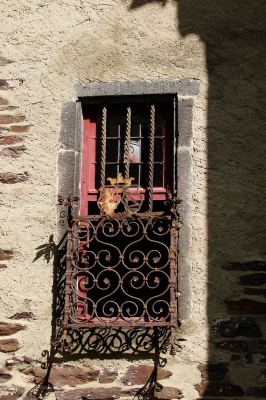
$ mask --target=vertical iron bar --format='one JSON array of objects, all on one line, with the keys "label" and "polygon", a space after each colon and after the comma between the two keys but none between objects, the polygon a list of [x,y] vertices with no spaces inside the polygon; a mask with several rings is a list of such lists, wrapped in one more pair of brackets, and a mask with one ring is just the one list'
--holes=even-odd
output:
[{"label": "vertical iron bar", "polygon": [[154,144],[155,124],[155,105],[156,104],[152,103],[150,109],[150,133],[149,154],[149,170],[148,179],[149,199],[149,204],[148,211],[151,212],[153,211],[153,191],[154,171]]},{"label": "vertical iron bar", "polygon": [[101,140],[101,178],[100,176],[101,182],[100,181],[102,187],[103,186],[105,185],[105,176],[106,156],[106,141],[107,121],[107,109],[104,104],[102,108],[102,121]]},{"label": "vertical iron bar", "polygon": [[72,285],[73,279],[71,275],[71,266],[72,246],[72,227],[68,225],[67,232],[67,240],[66,261],[66,271],[65,292],[65,297],[64,312],[63,323],[63,327],[65,330],[69,320],[70,309],[69,292]]},{"label": "vertical iron bar", "polygon": [[171,336],[170,343],[171,345],[170,354],[175,355],[176,350],[175,349],[175,335],[176,337],[175,331],[177,328],[177,301],[176,297],[177,287],[177,236],[178,232],[176,228],[177,219],[173,219],[170,231],[170,252],[169,250],[170,266],[170,318]]},{"label": "vertical iron bar", "polygon": [[[78,301],[78,292],[79,280],[77,272],[77,267],[76,262],[77,264],[77,259],[75,259],[75,261],[72,265],[72,272],[74,277],[75,275],[75,285],[74,289],[75,289],[74,293],[72,295],[72,301],[77,303]],[[79,225],[75,224],[72,228],[72,260],[74,255],[73,253],[73,249],[78,249],[80,244],[80,240],[78,232],[78,226]],[[75,314],[71,315],[74,320],[76,320],[78,315],[78,309],[79,308],[75,307],[72,312],[73,313]],[[75,257],[80,257],[80,254],[77,256]]]},{"label": "vertical iron bar", "polygon": [[130,144],[131,124],[131,107],[129,103],[127,109],[126,121],[126,125],[125,142],[125,146],[124,150],[125,154],[124,156],[125,164],[125,178],[129,178],[130,170]]},{"label": "vertical iron bar", "polygon": [[138,180],[137,184],[140,185],[141,185],[141,171],[142,165],[139,163],[142,161],[141,158],[141,152],[142,138],[141,140],[142,132],[142,124],[139,124],[139,139],[140,137],[139,142],[139,157],[138,174]]},{"label": "vertical iron bar", "polygon": [[172,326],[176,327],[177,321],[177,311],[176,302],[177,280],[177,235],[176,222],[175,218],[172,222],[171,220],[172,225],[170,231],[170,247],[169,251],[170,267],[170,307],[171,312],[170,317],[171,326]]},{"label": "vertical iron bar", "polygon": [[173,100],[173,186],[172,190],[173,192],[173,196],[175,196],[176,195],[177,185],[176,171],[177,165],[177,149],[176,130],[176,116],[177,118],[176,111],[177,107],[176,106],[177,100],[176,96]]},{"label": "vertical iron bar", "polygon": [[120,165],[119,165],[121,144],[121,126],[119,122],[118,129],[118,139],[117,156],[117,177],[120,171],[121,172],[120,170],[119,172]]}]

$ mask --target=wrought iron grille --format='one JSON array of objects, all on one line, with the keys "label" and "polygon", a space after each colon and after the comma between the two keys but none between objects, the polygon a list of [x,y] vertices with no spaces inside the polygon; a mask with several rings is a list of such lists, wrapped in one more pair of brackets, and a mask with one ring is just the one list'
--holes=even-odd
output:
[{"label": "wrought iron grille", "polygon": [[[132,127],[132,109],[130,105],[127,105],[124,138],[121,137],[121,125],[119,124],[117,128],[116,136],[107,137],[107,107],[103,104],[101,119],[101,132],[100,136],[101,140],[100,153],[100,186],[104,187],[106,180],[106,169],[107,165],[109,168],[113,165],[117,170],[117,175],[123,167],[125,177],[127,180],[134,171],[136,173],[134,180],[140,185],[141,176],[144,176],[143,172],[144,163],[142,159],[143,155],[142,147],[148,147],[148,156],[149,162],[147,162],[148,169],[147,172],[148,203],[149,205],[148,209],[151,213],[153,206],[153,191],[155,170],[155,166],[161,170],[166,161],[161,159],[162,154],[159,156],[159,160],[155,160],[155,140],[159,141],[158,143],[162,153],[162,149],[164,141],[164,134],[161,129],[159,136],[155,136],[156,125],[155,114],[155,105],[152,101],[150,105],[149,116],[149,133],[147,137],[143,136],[145,129],[145,124],[138,124],[138,133]],[[114,151],[117,160],[112,162],[107,158],[107,140],[109,139],[108,147]],[[118,148],[112,148],[110,145],[110,139],[113,143],[116,138],[118,141]],[[173,102],[175,108],[175,98]],[[134,153],[136,154],[134,158]]]},{"label": "wrought iron grille", "polygon": [[[141,206],[141,200],[132,199],[131,186],[119,175],[117,179],[110,180],[112,184],[101,188],[98,205],[103,214],[90,216],[73,216],[68,229],[67,240],[65,297],[64,315],[62,329],[77,329],[83,327],[124,327],[128,328],[137,327],[150,327],[159,326],[176,327],[177,321],[176,295],[177,275],[177,236],[178,220],[174,205],[176,201],[171,199],[167,202],[168,212],[152,212],[138,213]],[[118,203],[122,203],[124,207],[124,212],[114,212]]]},{"label": "wrought iron grille", "polygon": [[[66,262],[65,301],[63,318],[58,321],[58,328],[54,345],[66,350],[70,348],[66,340],[67,331],[83,328],[145,328],[162,327],[171,328],[171,344],[173,354],[174,332],[177,327],[177,239],[179,224],[177,210],[178,199],[169,192],[168,184],[176,194],[176,95],[154,98],[131,98],[129,103],[124,101],[119,106],[111,99],[109,103],[94,103],[88,108],[84,102],[83,109],[84,124],[83,139],[81,185],[80,216],[72,215],[74,198],[60,199],[60,204],[69,207]],[[117,174],[117,178],[108,178]],[[166,210],[158,212],[163,209],[164,203]]]},{"label": "wrought iron grille", "polygon": [[64,328],[93,327],[109,327],[119,326],[128,327],[141,326],[145,327],[158,326],[176,326],[176,320],[176,244],[176,235],[175,222],[170,217],[156,215],[156,212],[136,215],[130,219],[106,219],[99,217],[74,217],[72,228],[68,231],[67,248],[66,295]]}]

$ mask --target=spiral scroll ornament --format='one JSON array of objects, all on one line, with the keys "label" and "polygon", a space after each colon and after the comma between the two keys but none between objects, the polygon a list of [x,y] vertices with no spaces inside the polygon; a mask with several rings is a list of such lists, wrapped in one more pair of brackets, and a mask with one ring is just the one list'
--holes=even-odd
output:
[{"label": "spiral scroll ornament", "polygon": [[[177,310],[176,306],[177,278],[177,238],[178,216],[172,203],[164,213],[152,212],[139,212],[141,204],[138,200],[139,192],[138,188],[131,184],[132,178],[124,178],[120,173],[117,178],[109,178],[110,184],[102,188],[98,202],[102,209],[102,215],[72,216],[67,233],[65,285],[64,291],[65,299],[62,322],[58,329],[58,333],[53,346],[67,350],[66,336],[70,330],[78,330],[82,328],[100,328],[104,329],[127,328],[144,328],[165,327],[171,329],[171,350],[174,354],[174,332],[177,327]],[[124,206],[125,211],[114,213],[112,209],[109,215],[109,208],[120,195],[119,207]],[[154,121],[155,115],[150,119]]]}]

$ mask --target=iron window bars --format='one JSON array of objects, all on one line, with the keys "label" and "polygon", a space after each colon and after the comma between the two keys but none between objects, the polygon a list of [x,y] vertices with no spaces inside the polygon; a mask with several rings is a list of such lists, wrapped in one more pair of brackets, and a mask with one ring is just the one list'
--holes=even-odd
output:
[{"label": "iron window bars", "polygon": [[[101,186],[97,203],[100,215],[72,216],[73,200],[72,196],[60,203],[69,207],[69,222],[67,238],[65,297],[64,315],[59,332],[62,334],[61,343],[65,341],[67,329],[94,328],[132,328],[136,327],[147,328],[162,326],[170,328],[174,331],[177,327],[176,291],[177,287],[177,234],[179,226],[176,205],[180,202],[168,191],[168,200],[164,202],[167,210],[160,212],[153,212],[154,137],[155,127],[155,105],[151,103],[150,112],[149,157],[148,172],[149,181],[148,192],[149,206],[147,212],[140,212],[142,201],[139,185],[133,185],[130,176],[130,153],[131,107],[127,107],[127,119],[124,149],[124,178],[120,172],[116,178],[108,178],[111,185],[105,185],[106,145],[106,123],[107,111],[105,105],[102,108],[101,151]],[[174,123],[175,129],[175,100],[173,101]],[[175,150],[175,134],[173,134],[173,144]],[[175,154],[172,168],[175,170]],[[175,184],[175,172],[172,180]]]}]

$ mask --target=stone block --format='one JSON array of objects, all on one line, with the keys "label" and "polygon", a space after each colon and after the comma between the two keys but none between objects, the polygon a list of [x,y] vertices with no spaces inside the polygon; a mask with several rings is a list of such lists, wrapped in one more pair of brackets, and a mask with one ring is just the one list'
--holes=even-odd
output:
[{"label": "stone block", "polygon": [[213,396],[214,397],[223,397],[221,396],[229,397],[238,396],[242,397],[245,393],[242,387],[241,386],[228,383],[224,383],[212,382],[204,381],[204,382],[194,385],[195,388],[198,392],[200,396],[209,397]]},{"label": "stone block", "polygon": [[234,338],[238,336],[253,338],[257,338],[262,336],[261,330],[255,319],[251,317],[233,317],[229,318],[222,318],[214,320],[211,325],[212,326],[212,330],[218,333],[223,337]]},{"label": "stone block", "polygon": [[66,198],[67,198],[69,191],[72,193],[73,192],[74,182],[75,160],[75,155],[74,151],[70,151],[62,150],[58,152],[58,194]]},{"label": "stone block", "polygon": [[[49,383],[53,385],[58,387],[68,385],[73,387],[79,384],[84,384],[92,381],[96,381],[100,373],[100,370],[95,370],[84,368],[77,367],[69,365],[57,366],[59,365],[54,365],[51,369],[48,379]],[[47,371],[38,366],[34,366],[32,370],[35,377],[35,381],[37,384],[41,382],[46,375]]]},{"label": "stone block", "polygon": [[9,381],[12,377],[12,374],[7,370],[1,367],[0,368],[0,383],[5,383]]},{"label": "stone block", "polygon": [[30,391],[31,392],[29,392],[25,395],[24,400],[38,400],[41,398],[36,394],[35,396],[35,393],[34,393]]},{"label": "stone block", "polygon": [[[81,171],[81,153],[77,152],[75,152],[75,154],[74,159],[75,157],[74,179],[73,194],[75,196],[80,197],[80,189]],[[75,206],[78,206],[79,203],[77,202],[76,201]]]},{"label": "stone block", "polygon": [[0,79],[0,90],[5,90],[15,88],[21,85],[22,85],[23,82],[22,79]]},{"label": "stone block", "polygon": [[154,399],[163,400],[177,399],[181,399],[184,397],[181,390],[177,388],[171,387],[162,387],[161,390],[155,390],[153,394],[154,395]]},{"label": "stone block", "polygon": [[262,386],[264,387],[257,387],[249,388],[247,391],[247,395],[248,397],[259,398],[266,398],[266,386]]},{"label": "stone block", "polygon": [[116,379],[118,375],[118,371],[116,370],[112,371],[107,369],[103,369],[105,370],[100,374],[99,381],[101,383],[111,383]]},{"label": "stone block", "polygon": [[0,136],[0,145],[11,145],[22,142],[24,140],[23,137],[15,136],[16,135],[11,135],[9,136]]},{"label": "stone block", "polygon": [[22,145],[21,146],[17,146],[9,147],[4,148],[0,153],[0,155],[13,158],[17,158],[21,156],[25,151],[27,149],[26,146]]},{"label": "stone block", "polygon": [[12,111],[18,108],[19,107],[14,106],[10,106],[6,105],[2,106],[4,105],[0,105],[0,111]]},{"label": "stone block", "polygon": [[9,338],[11,339],[1,339],[0,342],[0,351],[5,353],[9,352],[13,352],[17,351],[20,347],[18,340],[13,338]]},{"label": "stone block", "polygon": [[121,388],[117,387],[108,388],[104,387],[100,387],[98,388],[91,388],[81,389],[69,391],[61,391],[56,392],[56,400],[82,400],[86,399],[93,400],[107,400],[119,398],[121,394]]},{"label": "stone block", "polygon": [[10,126],[10,131],[18,133],[21,133],[28,132],[30,128],[30,125],[14,125]]},{"label": "stone block", "polygon": [[215,363],[217,364],[211,363],[202,363],[197,366],[197,367],[200,372],[201,372],[201,376],[203,381],[222,381],[225,377],[227,373],[229,368],[229,364],[223,363]]},{"label": "stone block", "polygon": [[261,302],[246,298],[242,298],[244,299],[236,300],[226,300],[228,314],[233,315],[245,315],[249,314],[254,315],[261,315],[266,314],[266,303]]},{"label": "stone block", "polygon": [[[56,391],[56,400],[88,400],[86,399],[95,400],[107,400],[114,399],[122,397],[122,398],[127,399],[140,398],[141,394],[139,388],[130,388],[123,390],[119,387],[111,387],[107,388],[100,387],[96,388],[92,388],[82,389],[67,391]],[[155,390],[151,398],[154,399],[163,400],[180,399],[184,397],[181,390],[177,388],[171,387],[162,387],[161,389]]]},{"label": "stone block", "polygon": [[250,354],[245,357],[244,356],[244,361],[246,364],[261,365],[266,365],[266,356],[265,354],[257,353],[252,353],[254,354]]},{"label": "stone block", "polygon": [[266,289],[249,288],[247,287],[248,288],[244,288],[243,293],[247,295],[258,296],[262,296],[266,297]]},{"label": "stone block", "polygon": [[264,371],[261,371],[260,375],[258,376],[257,381],[259,383],[264,383],[265,385],[266,381],[266,370],[262,370]]},{"label": "stone block", "polygon": [[3,79],[0,79],[0,89],[2,90],[4,90],[8,89],[8,85],[9,86],[7,81]]},{"label": "stone block", "polygon": [[0,124],[8,124],[22,122],[25,120],[25,116],[13,115],[6,114],[4,115],[0,115]]},{"label": "stone block", "polygon": [[0,259],[1,261],[5,260],[9,260],[13,258],[14,257],[14,253],[13,250],[6,250],[0,249]]},{"label": "stone block", "polygon": [[70,102],[68,103],[64,103],[62,104],[61,115],[61,120],[60,139],[60,143],[63,149],[68,150],[74,150],[75,148],[75,137],[76,115],[76,103],[74,102]]},{"label": "stone block", "polygon": [[13,61],[4,57],[0,55],[0,66],[4,66],[10,63],[13,63]]},{"label": "stone block", "polygon": [[256,286],[260,286],[266,283],[266,274],[262,272],[263,273],[254,273],[252,274],[239,276],[238,281],[239,284],[241,285]]},{"label": "stone block", "polygon": [[15,369],[21,372],[22,372],[29,368],[29,367],[33,360],[31,357],[23,356],[24,357],[14,356],[6,360],[5,364],[6,366],[9,370],[14,368]]},{"label": "stone block", "polygon": [[0,321],[0,336],[6,336],[11,335],[17,332],[25,329],[25,326],[18,324],[4,322]]},{"label": "stone block", "polygon": [[231,263],[227,265],[223,266],[223,269],[226,269],[230,271],[233,270],[252,271],[266,271],[266,261],[262,261],[254,260],[256,261],[242,262],[243,263],[239,262]]},{"label": "stone block", "polygon": [[256,339],[248,341],[248,349],[250,353],[260,352],[261,353],[266,354],[266,340],[262,339]]},{"label": "stone block", "polygon": [[76,152],[81,153],[82,149],[82,141],[83,123],[83,115],[81,102],[77,102],[79,103],[76,103],[76,121],[75,130],[75,150]]},{"label": "stone block", "polygon": [[34,314],[31,312],[19,312],[21,313],[17,313],[10,317],[8,318],[11,319],[15,320],[22,319],[29,319],[27,320],[34,318]]},{"label": "stone block", "polygon": [[28,179],[28,172],[16,174],[9,172],[5,172],[7,173],[0,173],[0,182],[6,184],[13,184],[27,181]]},{"label": "stone block", "polygon": [[25,389],[23,387],[15,385],[4,385],[0,387],[0,400],[6,400],[17,399],[23,395]]},{"label": "stone block", "polygon": [[200,82],[199,80],[194,80],[182,79],[180,82],[180,88],[178,92],[179,95],[188,96],[197,96],[199,92],[199,88]]},{"label": "stone block", "polygon": [[[141,365],[137,366],[130,366],[128,367],[126,372],[121,378],[121,382],[125,385],[144,385],[149,379],[154,372],[154,367],[145,365]],[[157,378],[155,379],[159,380],[167,378],[171,376],[172,376],[172,372],[169,371],[162,368],[158,368],[157,373]]]},{"label": "stone block", "polygon": [[190,201],[192,196],[193,183],[192,168],[192,159],[191,154],[189,150],[180,148],[178,151],[178,160],[177,164],[178,176],[178,194],[184,202],[186,200]]},{"label": "stone block", "polygon": [[215,342],[213,343],[216,348],[216,349],[220,349],[235,353],[243,353],[247,352],[248,348],[247,343],[243,341],[237,340],[224,340],[226,341]]},{"label": "stone block", "polygon": [[193,103],[194,103],[192,99],[179,99],[178,102],[178,147],[187,146],[187,147],[191,145],[192,136],[193,130],[192,132],[192,127],[193,115],[192,111],[193,107]]},{"label": "stone block", "polygon": [[105,82],[82,83],[74,85],[76,98],[89,97],[118,96],[129,95],[145,95],[168,94],[174,94],[186,96],[196,96],[199,92],[199,80],[192,80],[184,79],[182,80],[175,80],[171,81],[167,80],[157,81],[142,81],[120,82],[109,83]]},{"label": "stone block", "polygon": [[240,355],[233,354],[231,357],[231,361],[239,361],[241,357]]},{"label": "stone block", "polygon": [[[0,97],[0,105],[8,105],[8,100],[4,98]],[[1,79],[0,81],[0,86],[1,84]]]}]

